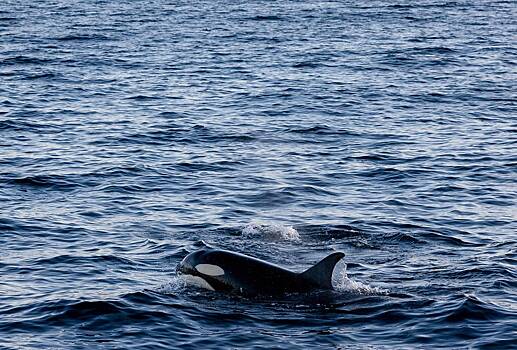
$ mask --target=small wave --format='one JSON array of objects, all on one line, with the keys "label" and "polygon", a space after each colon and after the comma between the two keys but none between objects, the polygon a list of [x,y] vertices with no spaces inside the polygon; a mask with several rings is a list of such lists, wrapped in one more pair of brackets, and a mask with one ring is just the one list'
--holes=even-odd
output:
[{"label": "small wave", "polygon": [[254,238],[258,237],[273,240],[301,241],[300,235],[296,229],[291,226],[284,226],[277,224],[268,224],[256,222],[252,222],[244,227],[242,230],[242,236],[246,238]]},{"label": "small wave", "polygon": [[[198,125],[191,128],[187,128],[180,125],[170,126],[171,125],[142,133],[135,133],[118,136],[110,140],[107,140],[110,144],[121,142],[131,144],[136,144],[140,145],[145,144],[152,145],[169,144],[173,142],[188,144],[215,143],[249,143],[257,140],[256,136],[245,134],[233,134],[226,131],[218,130],[212,130],[202,126]],[[106,140],[100,140],[95,143],[105,144]]]},{"label": "small wave", "polygon": [[451,280],[466,280],[478,278],[482,280],[495,282],[496,281],[510,281],[516,277],[517,275],[512,269],[502,264],[493,261],[492,264],[485,266],[473,266],[466,264],[465,267],[459,268],[449,268],[436,274],[438,276]]},{"label": "small wave", "polygon": [[154,169],[150,169],[143,164],[128,164],[126,165],[113,166],[111,165],[103,166],[96,169],[90,175],[105,178],[115,178],[125,176],[136,176],[148,173]]},{"label": "small wave", "polygon": [[379,179],[381,181],[391,181],[396,182],[415,177],[420,176],[427,176],[434,172],[430,170],[420,169],[400,169],[392,167],[385,167],[383,168],[378,168],[359,171],[357,175],[362,177]]},{"label": "small wave", "polygon": [[67,35],[60,37],[59,37],[54,40],[61,41],[85,41],[94,40],[99,41],[110,40],[110,38],[106,36],[97,34],[69,34],[71,35]]},{"label": "small wave", "polygon": [[438,230],[429,229],[422,233],[420,237],[424,238],[424,236],[426,241],[433,242],[440,241],[448,243],[449,245],[461,247],[469,247],[483,246],[483,242],[475,242],[467,240],[468,235],[467,233],[457,229],[452,229],[448,229]]},{"label": "small wave", "polygon": [[15,231],[18,229],[17,225],[15,221],[10,219],[0,217],[0,231]]},{"label": "small wave", "polygon": [[0,321],[0,331],[12,332],[21,331],[27,331],[27,329],[41,330],[50,327],[61,327],[80,324],[91,329],[122,320],[130,320],[133,324],[138,323],[147,324],[168,316],[169,314],[163,311],[142,307],[141,302],[151,304],[155,299],[151,292],[127,296],[122,300],[60,300],[37,302],[24,306],[12,308],[7,313],[18,315],[23,315],[22,320],[18,317]]},{"label": "small wave", "polygon": [[306,225],[298,227],[303,235],[309,237],[313,239],[322,240],[348,239],[361,238],[366,238],[367,234],[363,231],[359,229],[352,226],[346,225]]},{"label": "small wave", "polygon": [[0,217],[0,232],[5,235],[8,231],[9,232],[16,235],[22,235],[26,232],[31,232],[32,235],[45,234],[43,235],[48,236],[47,227],[40,225],[41,221],[37,220],[25,219],[15,218],[17,219],[12,218]]},{"label": "small wave", "polygon": [[280,21],[284,19],[283,17],[275,15],[259,15],[255,16],[247,19],[257,21]]},{"label": "small wave", "polygon": [[453,308],[450,309],[448,314],[444,318],[445,321],[451,323],[461,323],[468,320],[475,321],[492,321],[500,319],[511,318],[515,315],[507,310],[502,309],[496,305],[484,301],[473,295],[469,295],[465,294],[459,302],[455,304]]},{"label": "small wave", "polygon": [[425,244],[426,242],[408,233],[400,232],[389,232],[380,235],[382,241],[386,243],[389,242],[395,243],[418,244]]},{"label": "small wave", "polygon": [[302,134],[325,135],[353,136],[357,136],[358,134],[349,130],[341,129],[322,124],[318,124],[320,125],[316,125],[304,127],[291,128],[287,130],[288,132]]},{"label": "small wave", "polygon": [[177,117],[182,117],[182,113],[177,112],[173,111],[165,111],[160,113],[156,116],[163,118],[170,119],[179,118]]},{"label": "small wave", "polygon": [[267,190],[249,195],[242,196],[242,202],[243,204],[253,208],[267,208],[278,207],[295,202],[296,194],[295,192],[288,188],[279,188],[275,189]]},{"label": "small wave", "polygon": [[140,95],[136,95],[126,98],[130,100],[142,101],[155,100],[163,98],[161,97],[163,96],[158,96]]},{"label": "small wave", "polygon": [[364,161],[381,162],[385,162],[395,158],[395,157],[382,154],[364,154],[360,155],[351,157],[356,160]]},{"label": "small wave", "polygon": [[236,134],[236,135],[227,134],[229,135],[220,135],[213,138],[216,141],[226,141],[245,142],[249,142],[257,140],[254,136],[241,134],[243,135]]},{"label": "small wave", "polygon": [[40,73],[36,73],[28,74],[21,79],[23,79],[27,80],[46,79],[50,79],[54,78],[58,76],[56,73],[50,72],[42,72]]},{"label": "small wave", "polygon": [[[15,17],[0,17],[0,22],[11,22],[16,21],[19,19]],[[2,13],[3,12],[0,12],[0,16]]]},{"label": "small wave", "polygon": [[68,190],[74,189],[77,187],[82,185],[72,182],[68,180],[63,176],[55,175],[35,175],[33,176],[20,177],[8,180],[8,182],[22,187],[43,188],[53,189]]},{"label": "small wave", "polygon": [[132,260],[125,258],[112,255],[84,256],[77,256],[64,254],[52,257],[43,258],[39,259],[34,259],[32,263],[39,265],[51,265],[64,264],[74,266],[78,266],[98,263],[103,265],[108,264],[112,264],[123,265],[128,266],[137,265],[138,263]]},{"label": "small wave", "polygon": [[456,52],[456,50],[454,49],[449,48],[445,47],[416,47],[418,48],[413,48],[409,50],[417,54],[427,55],[448,54],[452,54]]},{"label": "small wave", "polygon": [[292,67],[295,68],[317,68],[321,66],[322,66],[322,64],[317,62],[312,62],[304,61],[306,62],[301,62],[293,64]]},{"label": "small wave", "polygon": [[180,162],[176,164],[177,168],[181,170],[190,172],[199,171],[212,171],[214,172],[228,170],[236,163],[224,161],[221,165],[215,163],[189,162]]},{"label": "small wave", "polygon": [[155,186],[155,187],[132,184],[122,184],[114,185],[108,184],[110,185],[106,185],[98,187],[98,190],[105,192],[114,193],[123,193],[127,194],[142,193],[158,192],[160,189]]},{"label": "small wave", "polygon": [[52,61],[49,59],[44,59],[35,57],[23,56],[17,56],[13,57],[10,57],[6,58],[1,61],[0,60],[0,65],[19,65],[17,64],[24,65],[42,65],[50,63]]},{"label": "small wave", "polygon": [[[44,131],[57,131],[59,130],[58,126],[48,124],[48,123],[44,124],[36,123],[23,120],[20,118],[26,118],[28,115],[15,115],[19,118],[9,120],[3,119],[5,120],[0,120],[0,131],[4,130],[9,131],[15,131],[36,132],[40,133]],[[9,118],[16,116],[10,113],[6,113]]]}]

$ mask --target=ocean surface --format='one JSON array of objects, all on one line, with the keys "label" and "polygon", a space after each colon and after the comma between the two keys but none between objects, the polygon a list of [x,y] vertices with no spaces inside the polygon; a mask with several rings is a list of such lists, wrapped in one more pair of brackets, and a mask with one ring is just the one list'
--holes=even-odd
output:
[{"label": "ocean surface", "polygon": [[[0,13],[0,349],[429,349],[436,348],[517,349],[517,6],[514,1],[480,0],[365,1],[95,0],[1,0]],[[300,272],[335,250],[347,254],[334,273],[335,291],[272,297],[246,298],[188,287],[175,273],[176,265],[190,252],[207,245],[248,254]]]}]

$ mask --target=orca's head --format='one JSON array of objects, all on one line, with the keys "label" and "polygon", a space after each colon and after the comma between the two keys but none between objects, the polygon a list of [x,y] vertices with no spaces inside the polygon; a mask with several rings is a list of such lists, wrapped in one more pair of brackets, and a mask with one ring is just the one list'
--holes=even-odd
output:
[{"label": "orca's head", "polygon": [[211,250],[209,249],[201,249],[187,255],[178,265],[176,269],[177,273],[182,276],[188,284],[192,284],[207,289],[214,290],[214,288],[209,282],[213,283],[215,278],[219,277],[224,275],[224,270],[219,266],[211,262],[210,256]]},{"label": "orca's head", "polygon": [[183,275],[196,275],[194,266],[198,264],[196,262],[202,260],[200,259],[204,252],[204,250],[198,250],[187,255],[178,265],[176,269],[177,273]]}]

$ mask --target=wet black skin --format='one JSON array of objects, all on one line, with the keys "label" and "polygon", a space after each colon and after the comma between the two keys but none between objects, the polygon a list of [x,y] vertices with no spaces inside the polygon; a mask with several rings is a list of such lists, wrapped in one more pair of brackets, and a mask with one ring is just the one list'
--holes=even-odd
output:
[{"label": "wet black skin", "polygon": [[[177,267],[177,273],[201,277],[211,285],[215,290],[248,296],[265,295],[275,296],[290,293],[303,293],[318,289],[332,289],[331,283],[318,283],[317,278],[312,278],[313,273],[295,273],[270,263],[252,257],[237,253],[223,250],[205,248],[187,255]],[[209,276],[198,272],[194,267],[199,264],[209,264],[218,266],[224,270],[224,275],[218,276]],[[341,253],[334,253],[332,263],[327,264],[330,268],[330,275],[335,265],[345,254]]]}]

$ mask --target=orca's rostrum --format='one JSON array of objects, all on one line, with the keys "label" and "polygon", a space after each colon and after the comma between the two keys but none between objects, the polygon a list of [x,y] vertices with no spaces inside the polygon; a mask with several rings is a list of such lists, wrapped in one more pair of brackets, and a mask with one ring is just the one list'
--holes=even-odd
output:
[{"label": "orca's rostrum", "polygon": [[335,265],[346,255],[340,251],[331,254],[304,272],[296,273],[262,260],[234,252],[209,248],[204,248],[188,254],[180,263],[177,268],[178,274],[182,275],[188,283],[212,290],[221,291],[248,296],[265,295],[271,296],[292,293],[302,293],[320,289],[332,290],[332,276]]}]

